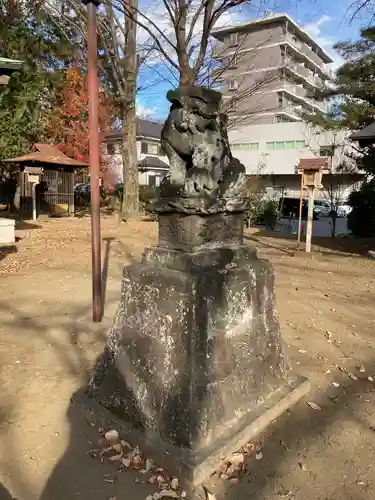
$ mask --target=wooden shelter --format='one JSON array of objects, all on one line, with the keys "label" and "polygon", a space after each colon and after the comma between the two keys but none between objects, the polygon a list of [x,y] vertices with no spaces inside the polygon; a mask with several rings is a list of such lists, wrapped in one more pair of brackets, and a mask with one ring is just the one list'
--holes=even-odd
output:
[{"label": "wooden shelter", "polygon": [[16,164],[15,170],[19,172],[18,190],[19,196],[19,211],[24,215],[29,215],[34,211],[50,215],[74,215],[74,186],[75,170],[79,168],[86,168],[89,166],[85,163],[71,158],[66,155],[58,148],[54,146],[45,144],[35,144],[31,153],[4,161]]},{"label": "wooden shelter", "polygon": [[375,142],[375,122],[372,122],[372,123],[360,130],[351,135],[350,138],[353,141],[358,141],[358,142],[361,147],[365,147],[373,145]]}]

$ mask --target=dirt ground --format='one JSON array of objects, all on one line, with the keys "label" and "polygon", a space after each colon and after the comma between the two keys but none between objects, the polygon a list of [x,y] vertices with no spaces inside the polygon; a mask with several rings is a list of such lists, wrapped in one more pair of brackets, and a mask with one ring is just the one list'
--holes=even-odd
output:
[{"label": "dirt ground", "polygon": [[[107,482],[105,474],[115,475],[114,466],[98,463],[86,454],[97,435],[98,420],[91,414],[82,415],[71,402],[71,396],[85,384],[96,356],[100,353],[115,312],[123,266],[139,258],[144,246],[156,243],[157,225],[151,222],[118,225],[113,217],[102,219],[103,247],[103,272],[106,277],[106,301],[104,319],[99,325],[91,321],[91,281],[90,220],[86,218],[25,223],[19,226],[17,249],[0,248],[0,385],[0,500],[71,500],[75,498],[95,500],[141,500],[156,490],[131,472],[119,474],[115,482]],[[374,291],[375,262],[362,255],[371,243],[358,244],[347,238],[338,239],[332,250],[332,240],[322,240],[314,247],[316,258],[312,260],[293,256],[293,241],[249,230],[245,241],[258,247],[261,255],[271,259],[276,269],[277,303],[284,339],[294,371],[311,378],[310,394],[270,427],[264,436],[261,454],[250,456],[239,484],[233,485],[214,476],[208,485],[219,499],[274,500],[282,498],[302,500],[358,500],[375,498],[375,390]]]}]

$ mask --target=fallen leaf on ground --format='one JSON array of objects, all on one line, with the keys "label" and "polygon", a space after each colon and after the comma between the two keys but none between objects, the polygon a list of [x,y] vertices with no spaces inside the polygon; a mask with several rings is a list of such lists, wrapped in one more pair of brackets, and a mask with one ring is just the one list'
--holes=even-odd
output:
[{"label": "fallen leaf on ground", "polygon": [[155,493],[151,496],[151,499],[154,500],[159,500],[165,498],[180,498],[178,494],[174,491],[168,490],[170,491],[163,491]]},{"label": "fallen leaf on ground", "polygon": [[205,496],[206,500],[217,500],[216,496],[208,491],[205,487],[203,487],[205,494]]},{"label": "fallen leaf on ground", "polygon": [[312,409],[320,411],[321,409],[321,407],[315,403],[314,402],[310,402],[308,401],[307,403]]},{"label": "fallen leaf on ground", "polygon": [[288,451],[289,451],[289,449],[285,442],[281,440],[280,442],[280,446],[282,446],[284,448]]},{"label": "fallen leaf on ground", "polygon": [[110,442],[117,441],[119,438],[119,434],[117,430],[109,430],[111,431],[107,431],[104,436],[106,440]]},{"label": "fallen leaf on ground", "polygon": [[179,486],[179,481],[177,477],[173,477],[170,485],[172,489],[173,490],[178,490]]}]

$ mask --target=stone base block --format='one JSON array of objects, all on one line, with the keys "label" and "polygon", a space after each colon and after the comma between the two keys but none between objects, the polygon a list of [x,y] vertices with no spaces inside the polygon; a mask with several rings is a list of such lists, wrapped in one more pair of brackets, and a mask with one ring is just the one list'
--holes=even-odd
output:
[{"label": "stone base block", "polygon": [[270,263],[257,257],[256,250],[246,246],[234,245],[189,253],[164,248],[146,249],[142,263],[129,266],[124,271],[121,298],[115,322],[90,384],[89,393],[113,413],[127,421],[144,436],[144,441],[179,463],[191,484],[197,484],[216,467],[219,457],[236,449],[297,399],[306,389],[306,383],[292,378],[284,354],[275,306],[273,269]]},{"label": "stone base block", "polygon": [[[159,434],[145,433],[123,420],[114,420],[108,416],[108,420],[130,443],[138,445],[145,455],[153,458],[159,466],[165,468],[172,475],[178,476],[184,488],[199,494],[197,488],[217,470],[222,458],[240,450],[244,445],[253,439],[308,392],[310,388],[309,381],[303,377],[290,377],[286,382],[253,409],[248,411],[235,425],[228,426],[221,436],[209,445],[198,450],[193,450],[174,445],[160,438]],[[95,411],[95,406],[93,407],[89,398],[86,402],[90,409]],[[102,411],[98,409],[98,414]]]},{"label": "stone base block", "polygon": [[4,218],[0,218],[0,244],[14,244],[15,242],[15,220],[13,219]]}]

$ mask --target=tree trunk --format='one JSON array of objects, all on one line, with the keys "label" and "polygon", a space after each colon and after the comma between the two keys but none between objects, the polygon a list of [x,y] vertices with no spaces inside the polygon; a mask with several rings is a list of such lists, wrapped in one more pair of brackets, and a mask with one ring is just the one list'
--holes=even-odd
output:
[{"label": "tree trunk", "polygon": [[137,31],[136,18],[136,10],[138,6],[138,0],[123,0],[127,10],[132,12],[132,16],[125,16],[125,27],[127,35],[124,48],[124,62],[127,76],[124,85],[124,99],[122,105],[122,120],[123,124],[122,135],[123,182],[124,184],[122,205],[121,209],[122,215],[122,219],[126,221],[139,218],[139,192],[136,137],[137,132],[136,119],[136,84],[138,69],[136,38]]},{"label": "tree trunk", "polygon": [[123,196],[121,209],[122,215],[122,220],[127,221],[137,219],[139,216],[139,196],[138,173],[137,157],[136,138],[136,114],[135,105],[130,105],[124,110],[123,117],[122,144],[123,176],[123,185],[124,183]]},{"label": "tree trunk", "polygon": [[189,66],[187,62],[184,62],[182,66],[180,68],[180,72],[179,85],[182,86],[192,86],[196,84],[196,74]]}]

